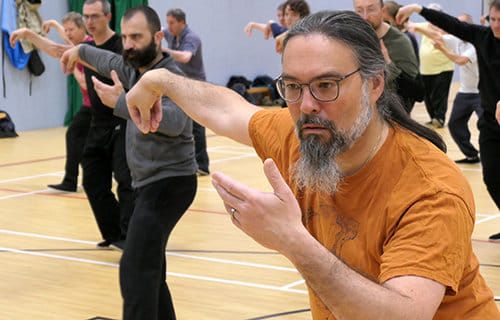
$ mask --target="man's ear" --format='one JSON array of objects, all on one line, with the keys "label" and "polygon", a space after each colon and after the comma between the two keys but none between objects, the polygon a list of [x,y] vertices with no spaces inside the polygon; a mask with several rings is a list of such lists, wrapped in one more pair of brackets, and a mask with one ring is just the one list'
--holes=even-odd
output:
[{"label": "man's ear", "polygon": [[385,79],[382,73],[377,75],[369,79],[370,87],[370,101],[372,104],[376,102],[380,97],[384,91],[385,85]]},{"label": "man's ear", "polygon": [[161,42],[164,37],[164,33],[161,31],[157,31],[154,35],[155,42],[157,43],[161,43]]}]

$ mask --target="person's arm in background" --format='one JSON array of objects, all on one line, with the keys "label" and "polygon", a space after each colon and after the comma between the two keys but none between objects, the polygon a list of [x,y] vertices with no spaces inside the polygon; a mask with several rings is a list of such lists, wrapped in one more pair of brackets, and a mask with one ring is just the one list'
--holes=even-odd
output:
[{"label": "person's arm in background", "polygon": [[438,32],[429,28],[425,27],[423,23],[418,23],[408,22],[407,25],[407,29],[408,31],[413,33],[417,32],[435,41],[439,40],[441,38],[441,34]]},{"label": "person's arm in background", "polygon": [[51,29],[55,29],[60,37],[61,37],[66,44],[71,45],[75,45],[78,43],[72,43],[66,35],[65,31],[63,26],[53,19],[45,21],[44,21],[42,25],[42,29],[45,34],[49,33]]},{"label": "person's arm in background", "polygon": [[448,48],[443,40],[438,40],[434,42],[434,47],[442,52],[448,59],[461,66],[466,64],[472,62],[469,58],[470,57],[459,55],[457,54]]},{"label": "person's arm in background", "polygon": [[266,24],[264,23],[250,22],[245,26],[244,31],[247,35],[249,37],[253,36],[252,35],[253,30],[257,30],[263,33],[264,37],[264,39],[268,40],[271,34],[271,25],[272,21],[270,21],[270,22]]},{"label": "person's arm in background", "polygon": [[25,28],[21,28],[14,31],[10,36],[9,42],[12,47],[16,47],[15,46],[16,41],[23,40],[27,40],[31,42],[34,46],[52,57],[56,58],[60,58],[64,52],[72,47],[72,45],[65,45],[56,43],[53,41],[36,33],[29,29]]},{"label": "person's arm in background", "polygon": [[418,4],[411,4],[400,8],[396,17],[397,23],[400,23],[407,20],[414,13],[420,14],[421,16],[434,25],[455,36],[467,42],[474,43],[477,38],[477,32],[483,32],[485,27],[467,23],[461,21],[456,18],[445,13],[434,10],[428,9]]}]

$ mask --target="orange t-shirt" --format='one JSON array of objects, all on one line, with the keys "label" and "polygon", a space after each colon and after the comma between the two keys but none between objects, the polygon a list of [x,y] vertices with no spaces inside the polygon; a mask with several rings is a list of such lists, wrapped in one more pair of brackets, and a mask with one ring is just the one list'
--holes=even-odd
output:
[{"label": "orange t-shirt", "polygon": [[[374,158],[362,169],[339,184],[338,192],[332,196],[299,190],[289,174],[289,168],[299,158],[299,143],[288,109],[259,111],[250,120],[249,132],[258,155],[263,159],[272,158],[294,193],[301,207],[305,226],[314,237],[352,269],[369,279],[380,284],[394,277],[408,275],[420,276],[434,280],[446,286],[445,296],[433,319],[500,319],[500,314],[494,301],[492,293],[479,272],[479,263],[472,250],[471,237],[474,225],[475,213],[473,197],[469,184],[455,164],[430,142],[396,125],[391,127],[386,141]],[[308,290],[313,319],[336,319],[313,291]]]}]

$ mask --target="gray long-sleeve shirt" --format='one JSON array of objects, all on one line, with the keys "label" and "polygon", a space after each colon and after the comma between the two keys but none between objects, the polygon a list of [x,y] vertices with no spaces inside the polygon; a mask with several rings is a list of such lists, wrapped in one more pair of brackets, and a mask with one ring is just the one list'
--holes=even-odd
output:
[{"label": "gray long-sleeve shirt", "polygon": [[[162,97],[163,117],[157,133],[142,134],[131,120],[127,122],[126,141],[126,155],[132,178],[132,187],[139,188],[148,184],[168,177],[192,175],[196,173],[197,166],[195,161],[194,142],[192,134],[192,120],[175,104],[168,97]],[[136,70],[126,65],[121,55],[86,45],[81,45],[79,52],[80,58],[87,63],[95,67],[100,74],[109,77],[112,70],[116,71],[125,90],[130,89],[140,78],[141,74]],[[151,69],[165,68],[175,73],[182,74],[175,62],[170,56],[167,55]],[[114,114],[119,117],[130,120],[125,98],[125,92],[119,98],[114,110]]]}]

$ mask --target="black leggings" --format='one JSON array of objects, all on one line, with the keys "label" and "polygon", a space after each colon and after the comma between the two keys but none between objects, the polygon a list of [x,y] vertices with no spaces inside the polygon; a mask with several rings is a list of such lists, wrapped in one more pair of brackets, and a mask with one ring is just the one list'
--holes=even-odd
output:
[{"label": "black leggings", "polygon": [[167,178],[151,183],[137,190],[136,205],[130,222],[124,251],[120,263],[120,283],[123,300],[123,320],[155,320],[159,319],[166,320],[176,319],[172,299],[166,281],[166,262],[165,249],[170,234],[177,223],[193,201],[196,192],[197,184],[196,175]]},{"label": "black leggings", "polygon": [[490,195],[498,208],[500,209],[500,125],[495,121],[493,116],[485,114],[479,121],[479,127],[480,131],[479,140],[482,167],[483,169],[483,179]]}]

